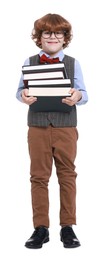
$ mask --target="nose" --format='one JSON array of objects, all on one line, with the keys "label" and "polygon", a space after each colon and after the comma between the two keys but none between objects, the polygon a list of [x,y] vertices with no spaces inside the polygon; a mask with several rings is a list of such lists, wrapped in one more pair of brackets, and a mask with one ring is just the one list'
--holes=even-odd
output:
[{"label": "nose", "polygon": [[53,38],[57,37],[55,36],[55,32],[51,32],[51,33],[50,37]]}]

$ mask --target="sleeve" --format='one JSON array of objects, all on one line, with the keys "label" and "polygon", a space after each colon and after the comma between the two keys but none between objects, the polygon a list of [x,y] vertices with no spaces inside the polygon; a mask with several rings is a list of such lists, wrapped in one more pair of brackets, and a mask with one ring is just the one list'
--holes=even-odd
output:
[{"label": "sleeve", "polygon": [[[23,74],[21,72],[21,75],[18,86],[16,94],[16,97],[21,103],[22,101],[21,93],[24,88],[23,78]],[[30,58],[26,59],[23,65],[29,65],[29,59]]]},{"label": "sleeve", "polygon": [[74,76],[74,88],[82,92],[82,97],[80,101],[76,103],[78,104],[76,105],[81,105],[87,103],[88,101],[88,97],[86,89],[84,82],[83,75],[80,64],[79,63],[76,59],[75,61]]}]

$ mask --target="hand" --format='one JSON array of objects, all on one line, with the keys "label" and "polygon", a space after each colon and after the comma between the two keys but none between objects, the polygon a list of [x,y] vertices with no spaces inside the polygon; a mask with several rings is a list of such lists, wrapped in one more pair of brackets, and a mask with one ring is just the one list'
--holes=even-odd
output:
[{"label": "hand", "polygon": [[33,97],[28,97],[28,89],[26,88],[27,89],[23,89],[22,92],[22,98],[23,102],[27,104],[28,105],[30,105],[36,101],[37,101],[37,98],[32,96]]},{"label": "hand", "polygon": [[70,106],[72,106],[76,104],[82,97],[82,95],[81,91],[79,91],[74,88],[73,88],[68,92],[72,94],[71,95],[70,97],[65,97],[67,98],[62,99],[62,103],[64,103]]}]

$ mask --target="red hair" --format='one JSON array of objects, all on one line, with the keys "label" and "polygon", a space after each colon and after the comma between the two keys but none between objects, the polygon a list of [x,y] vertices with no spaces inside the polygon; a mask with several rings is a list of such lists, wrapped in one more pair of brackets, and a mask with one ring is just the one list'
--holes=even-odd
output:
[{"label": "red hair", "polygon": [[64,42],[63,48],[67,47],[70,42],[71,41],[73,36],[72,31],[72,27],[70,23],[64,18],[61,16],[57,14],[53,14],[49,13],[34,22],[34,28],[33,28],[31,36],[33,40],[34,40],[36,45],[40,48],[42,48],[41,43],[41,36],[43,31],[54,31],[52,32],[60,31],[60,30],[64,31],[64,38],[65,44]]}]

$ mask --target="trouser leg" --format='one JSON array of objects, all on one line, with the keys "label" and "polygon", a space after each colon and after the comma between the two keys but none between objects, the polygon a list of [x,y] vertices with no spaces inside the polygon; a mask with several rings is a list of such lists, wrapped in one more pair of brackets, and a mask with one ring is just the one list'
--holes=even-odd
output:
[{"label": "trouser leg", "polygon": [[55,163],[57,171],[58,180],[60,187],[60,224],[61,226],[68,225],[76,224],[76,178],[77,174],[75,171],[75,167],[74,163],[76,155],[77,147],[76,149],[78,136],[77,129],[74,127],[68,128],[61,128],[60,132],[56,133],[58,132],[55,133],[59,135],[59,139],[57,135],[57,137],[56,141],[54,144],[54,155]]},{"label": "trouser leg", "polygon": [[50,127],[46,128],[34,127],[30,127],[28,131],[28,141],[29,151],[31,163],[30,169],[31,179],[30,177],[31,183],[31,191],[32,203],[33,217],[33,221],[34,227],[36,227],[42,225],[49,227],[49,207],[48,188],[48,184],[52,169],[52,161],[51,140],[51,129]]}]

